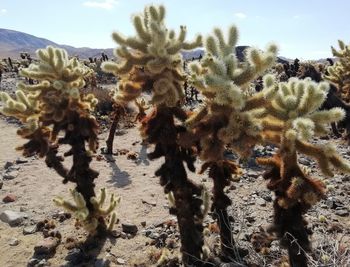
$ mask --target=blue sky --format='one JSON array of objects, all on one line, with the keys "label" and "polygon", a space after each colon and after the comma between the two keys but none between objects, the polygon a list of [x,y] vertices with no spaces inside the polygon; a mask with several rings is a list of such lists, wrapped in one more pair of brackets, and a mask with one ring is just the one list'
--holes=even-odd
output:
[{"label": "blue sky", "polygon": [[105,48],[116,47],[111,38],[112,31],[117,30],[125,34],[134,34],[130,19],[131,15],[142,11],[144,5],[152,3],[163,3],[167,9],[166,21],[169,28],[179,29],[179,25],[186,25],[188,30],[188,38],[193,37],[196,33],[209,34],[215,26],[225,29],[232,24],[238,25],[240,36],[239,45],[251,45],[263,48],[271,41],[277,43],[280,48],[280,55],[292,58],[315,59],[331,56],[330,45],[337,45],[337,40],[341,39],[348,43],[350,42],[350,31],[349,20],[350,0],[344,0],[203,0],[165,0],[161,1],[137,0],[0,0],[0,28],[5,28],[21,31],[51,40],[57,43],[71,45],[79,47],[86,46],[94,48]]}]

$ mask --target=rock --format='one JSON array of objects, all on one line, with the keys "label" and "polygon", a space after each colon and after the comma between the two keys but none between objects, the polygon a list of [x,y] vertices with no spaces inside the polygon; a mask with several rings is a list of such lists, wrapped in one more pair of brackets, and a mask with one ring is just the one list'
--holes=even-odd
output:
[{"label": "rock", "polygon": [[17,246],[19,244],[19,240],[16,238],[11,238],[8,244],[11,246]]},{"label": "rock", "polygon": [[259,194],[258,195],[267,202],[272,202],[272,196],[270,191],[261,191],[257,193]]},{"label": "rock", "polygon": [[135,224],[127,223],[122,223],[122,231],[126,233],[132,234],[136,234],[138,230],[137,226]]},{"label": "rock", "polygon": [[27,266],[29,267],[36,266],[40,261],[40,260],[35,258],[31,258],[28,262]]},{"label": "rock", "polygon": [[142,200],[143,205],[144,204],[148,204],[154,207],[157,205],[155,201],[149,200],[151,201],[143,199]]},{"label": "rock", "polygon": [[28,217],[27,214],[26,214],[22,212],[17,212],[9,210],[4,210],[0,215],[0,220],[4,222],[9,224],[12,228],[12,226],[16,226],[23,222],[24,219]]},{"label": "rock", "polygon": [[7,194],[3,199],[3,202],[6,203],[8,203],[16,201],[16,197],[15,195],[10,193],[11,194]]},{"label": "rock", "polygon": [[251,216],[247,216],[246,219],[249,223],[251,223],[255,222],[255,217]]},{"label": "rock", "polygon": [[350,175],[345,175],[341,177],[341,180],[344,182],[349,182],[350,180]]},{"label": "rock", "polygon": [[111,233],[112,236],[116,238],[119,238],[121,235],[121,231],[117,230],[112,230]]},{"label": "rock", "polygon": [[173,238],[169,238],[168,240],[167,238],[166,244],[167,248],[172,249],[176,248],[177,247],[178,247],[176,240]]},{"label": "rock", "polygon": [[117,258],[116,261],[117,264],[119,265],[123,265],[127,262],[125,260],[121,258]]},{"label": "rock", "polygon": [[0,177],[0,189],[2,189],[3,185],[3,180],[1,176]]},{"label": "rock", "polygon": [[301,158],[303,157],[299,158],[299,163],[306,166],[310,166],[311,165],[309,160],[305,158]]},{"label": "rock", "polygon": [[252,171],[248,170],[247,172],[247,176],[254,178],[258,178],[260,174],[255,171]]},{"label": "rock", "polygon": [[127,155],[127,159],[132,160],[137,160],[138,158],[138,153],[136,152],[131,151],[131,153],[130,151]]},{"label": "rock", "polygon": [[21,164],[28,163],[28,160],[27,159],[18,157],[15,162],[17,164]]},{"label": "rock", "polygon": [[125,232],[121,232],[120,235],[121,238],[123,239],[127,239],[127,234]]},{"label": "rock", "polygon": [[148,236],[149,238],[154,239],[158,239],[160,235],[156,232],[151,232]]},{"label": "rock", "polygon": [[237,187],[233,184],[231,184],[229,188],[231,190],[235,190]]},{"label": "rock", "polygon": [[349,216],[349,211],[348,211],[344,209],[339,209],[341,210],[336,210],[335,213],[337,215],[343,217]]},{"label": "rock", "polygon": [[329,197],[325,202],[325,203],[329,208],[334,209],[338,208],[339,207],[344,207],[344,204],[339,200],[334,197]]},{"label": "rock", "polygon": [[71,264],[76,265],[77,265],[83,261],[84,257],[84,256],[81,250],[77,248],[74,248],[70,250],[65,258],[65,260],[69,261]]},{"label": "rock", "polygon": [[146,221],[143,221],[140,223],[142,227],[145,227],[147,225]]},{"label": "rock", "polygon": [[266,201],[262,198],[258,198],[256,201],[257,204],[263,207],[267,206],[266,205]]},{"label": "rock", "polygon": [[16,178],[19,174],[20,173],[16,170],[12,170],[14,171],[7,172],[3,174],[3,179],[7,180],[11,180]]},{"label": "rock", "polygon": [[37,230],[37,225],[32,225],[24,227],[23,232],[24,235],[27,235],[35,233]]},{"label": "rock", "polygon": [[59,245],[59,240],[56,238],[52,237],[48,237],[38,242],[37,244],[34,248],[35,253],[40,254],[48,254],[55,251],[56,247]]},{"label": "rock", "polygon": [[50,266],[50,265],[47,261],[46,259],[44,259],[40,260],[40,262],[34,267],[39,267]]},{"label": "rock", "polygon": [[12,162],[7,161],[4,166],[3,169],[6,170],[10,168],[10,167],[14,165],[14,163]]},{"label": "rock", "polygon": [[110,262],[109,260],[101,259],[96,259],[95,264],[94,262],[94,267],[106,267],[110,266]]}]

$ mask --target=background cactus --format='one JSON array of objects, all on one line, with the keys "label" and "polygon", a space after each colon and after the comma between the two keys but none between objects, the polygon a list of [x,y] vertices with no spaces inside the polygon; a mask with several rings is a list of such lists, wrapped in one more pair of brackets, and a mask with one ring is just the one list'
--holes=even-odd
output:
[{"label": "background cactus", "polygon": [[340,50],[336,50],[333,46],[332,48],[331,46],[333,55],[339,59],[332,66],[327,67],[328,74],[324,77],[329,81],[334,83],[338,88],[342,97],[346,102],[350,102],[350,45],[346,45],[343,41],[339,40],[338,42]]},{"label": "background cactus", "polygon": [[[0,112],[5,115],[15,117],[24,124],[17,132],[21,137],[30,140],[19,148],[25,156],[38,155],[45,158],[46,164],[64,178],[63,183],[72,182],[76,184],[75,199],[80,201],[76,207],[81,211],[84,205],[84,224],[94,224],[88,229],[94,232],[98,226],[106,227],[103,218],[106,214],[102,214],[96,207],[93,200],[95,196],[93,180],[98,177],[98,173],[89,167],[92,157],[92,153],[96,151],[98,145],[97,134],[98,126],[96,120],[90,113],[98,101],[92,94],[84,95],[80,91],[85,85],[84,78],[91,71],[75,58],[69,59],[65,50],[50,47],[38,50],[37,55],[40,60],[19,72],[22,76],[37,80],[36,85],[28,85],[21,82],[17,85],[16,100],[4,92],[0,93],[1,102],[3,102]],[[73,156],[73,165],[69,171],[63,164],[64,158],[58,155],[58,149],[61,144],[68,144],[72,148],[64,154],[65,157]],[[60,132],[64,132],[64,137],[58,137]],[[56,201],[67,207],[66,202]],[[100,221],[99,225],[95,224],[96,220]]]}]

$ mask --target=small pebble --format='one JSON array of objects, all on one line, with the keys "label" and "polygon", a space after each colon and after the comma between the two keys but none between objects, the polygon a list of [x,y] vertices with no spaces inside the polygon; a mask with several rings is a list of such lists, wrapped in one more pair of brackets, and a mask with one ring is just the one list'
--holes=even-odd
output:
[{"label": "small pebble", "polygon": [[11,194],[7,194],[3,199],[4,204],[5,203],[8,203],[16,201],[16,199],[17,199],[15,195],[10,193]]},{"label": "small pebble", "polygon": [[8,244],[11,246],[17,246],[19,244],[19,240],[16,238],[11,238]]}]

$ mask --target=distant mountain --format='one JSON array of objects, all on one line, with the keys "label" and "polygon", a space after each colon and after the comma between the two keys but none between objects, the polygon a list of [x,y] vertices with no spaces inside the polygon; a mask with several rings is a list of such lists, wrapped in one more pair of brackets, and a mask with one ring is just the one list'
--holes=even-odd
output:
[{"label": "distant mountain", "polygon": [[[44,48],[49,45],[66,49],[69,55],[74,55],[78,56],[83,59],[86,59],[90,57],[100,57],[103,51],[108,57],[113,58],[113,48],[105,49],[94,49],[86,47],[77,48],[72,46],[66,45],[61,45],[49,40],[42,38],[37,37],[29,34],[17,31],[5,29],[0,29],[0,58],[5,58],[9,57],[18,58],[21,52],[27,52],[33,57],[35,57],[35,52],[37,49]],[[190,51],[184,51],[183,54],[184,58],[187,59],[197,58],[204,55],[204,49],[197,49]],[[250,46],[239,46],[235,48],[239,60],[243,60],[244,56],[244,51]],[[289,60],[281,57],[277,61],[283,63]]]},{"label": "distant mountain", "polygon": [[35,51],[40,48],[44,48],[49,45],[66,49],[69,55],[77,55],[81,58],[96,57],[100,57],[102,52],[106,54],[111,58],[113,49],[94,49],[86,47],[78,48],[72,46],[66,45],[61,45],[46,39],[37,37],[29,34],[12,30],[4,29],[0,29],[0,58],[13,57],[18,59],[20,52],[27,52],[34,57],[35,55]]}]

